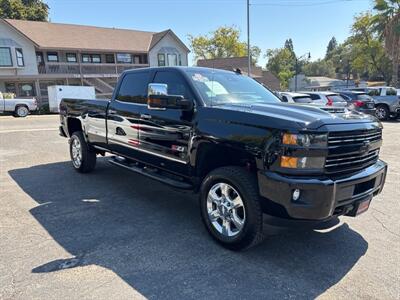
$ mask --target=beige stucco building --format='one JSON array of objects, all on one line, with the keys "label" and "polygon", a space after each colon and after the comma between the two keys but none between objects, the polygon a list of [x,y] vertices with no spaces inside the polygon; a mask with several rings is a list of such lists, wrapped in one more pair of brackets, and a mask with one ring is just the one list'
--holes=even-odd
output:
[{"label": "beige stucco building", "polygon": [[86,85],[95,86],[97,97],[110,97],[118,77],[124,70],[152,66],[164,66],[187,65],[189,49],[185,45],[170,29],[160,32],[152,32],[78,25],[4,19],[0,19],[0,91],[14,93],[19,97],[36,97],[42,105],[47,102],[47,86],[52,85]]}]

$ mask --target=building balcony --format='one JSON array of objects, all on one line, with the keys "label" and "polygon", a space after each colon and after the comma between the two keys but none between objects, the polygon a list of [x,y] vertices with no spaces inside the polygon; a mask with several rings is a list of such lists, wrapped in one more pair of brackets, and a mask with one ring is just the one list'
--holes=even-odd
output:
[{"label": "building balcony", "polygon": [[121,64],[99,63],[47,63],[44,65],[38,65],[38,70],[39,74],[60,75],[70,76],[75,77],[116,77],[120,75],[123,71],[131,69],[147,67],[150,65],[146,64]]}]

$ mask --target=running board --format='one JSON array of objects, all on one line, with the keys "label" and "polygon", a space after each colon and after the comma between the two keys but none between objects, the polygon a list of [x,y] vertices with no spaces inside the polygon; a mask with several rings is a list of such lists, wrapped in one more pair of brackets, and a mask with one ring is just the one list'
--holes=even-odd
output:
[{"label": "running board", "polygon": [[146,171],[146,167],[142,167],[137,164],[130,162],[125,159],[114,156],[107,160],[112,164],[121,167],[128,170],[145,176],[158,181],[176,188],[187,190],[193,189],[193,185],[188,183],[164,176],[158,173],[150,171]]}]

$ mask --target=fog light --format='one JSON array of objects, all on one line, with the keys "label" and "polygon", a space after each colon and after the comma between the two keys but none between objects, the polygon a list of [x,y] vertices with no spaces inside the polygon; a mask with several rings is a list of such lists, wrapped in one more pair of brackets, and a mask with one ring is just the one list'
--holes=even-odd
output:
[{"label": "fog light", "polygon": [[295,189],[292,194],[292,199],[293,201],[297,201],[300,197],[300,191],[299,189]]}]

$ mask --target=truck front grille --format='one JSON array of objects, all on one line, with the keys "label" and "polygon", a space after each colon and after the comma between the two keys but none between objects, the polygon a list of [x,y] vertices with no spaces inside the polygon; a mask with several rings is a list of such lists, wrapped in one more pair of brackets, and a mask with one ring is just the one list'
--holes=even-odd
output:
[{"label": "truck front grille", "polygon": [[370,130],[350,132],[334,132],[329,134],[328,140],[328,144],[330,147],[335,146],[349,145],[353,144],[362,143],[365,141],[373,142],[381,140],[382,136],[382,133],[380,129],[376,130]]},{"label": "truck front grille", "polygon": [[[350,131],[344,132],[333,132],[329,133],[328,141],[329,153],[325,163],[325,170],[327,174],[337,174],[355,172],[367,167],[376,163],[379,157],[379,148],[376,143],[380,142],[382,138],[382,133],[381,129],[375,129],[373,130]],[[364,150],[370,148],[370,150]]]}]

